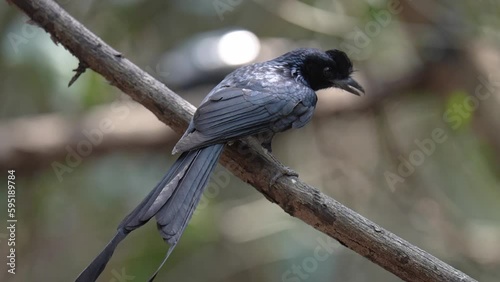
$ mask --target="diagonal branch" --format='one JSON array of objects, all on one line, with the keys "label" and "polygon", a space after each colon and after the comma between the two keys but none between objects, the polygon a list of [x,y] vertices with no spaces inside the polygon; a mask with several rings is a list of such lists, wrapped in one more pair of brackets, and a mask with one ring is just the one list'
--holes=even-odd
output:
[{"label": "diagonal branch", "polygon": [[[358,253],[403,279],[409,281],[476,281],[465,274],[457,270],[424,251],[384,229],[298,179],[283,176],[272,187],[268,186],[271,180],[281,169],[263,153],[262,149],[255,146],[248,146],[241,142],[236,142],[233,146],[228,146],[221,160],[222,164],[241,179],[253,186],[271,201],[277,204],[287,212],[326,234],[336,239],[342,244]],[[129,61],[74,19],[54,2],[50,0],[10,0],[19,8],[49,33],[54,39],[65,47],[84,64],[101,75],[152,112],[163,122],[179,133],[183,132],[195,108],[152,77]]]}]

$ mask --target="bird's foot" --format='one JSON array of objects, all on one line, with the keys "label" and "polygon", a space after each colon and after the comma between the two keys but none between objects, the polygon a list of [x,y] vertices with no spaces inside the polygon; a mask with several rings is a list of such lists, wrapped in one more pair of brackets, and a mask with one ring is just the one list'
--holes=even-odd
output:
[{"label": "bird's foot", "polygon": [[298,177],[299,175],[298,173],[288,167],[284,166],[280,166],[280,171],[275,175],[273,177],[270,182],[270,187],[274,185],[278,179],[284,176],[291,176]]},{"label": "bird's foot", "polygon": [[[270,187],[276,184],[277,180],[282,177],[285,176],[293,176],[298,178],[299,174],[290,168],[284,165],[271,153],[271,149],[270,142],[260,143],[257,139],[253,138],[248,138],[247,141],[249,144],[253,144],[262,149],[261,152],[263,156],[273,163],[279,168],[277,173],[272,177],[269,183]],[[263,146],[258,146],[261,145]]]}]

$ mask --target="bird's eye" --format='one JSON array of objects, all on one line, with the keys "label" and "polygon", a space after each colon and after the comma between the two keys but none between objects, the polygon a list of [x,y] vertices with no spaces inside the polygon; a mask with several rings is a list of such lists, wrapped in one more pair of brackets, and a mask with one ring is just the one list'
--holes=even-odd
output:
[{"label": "bird's eye", "polygon": [[328,78],[332,78],[334,75],[331,67],[325,67],[323,70],[323,72],[324,76]]}]

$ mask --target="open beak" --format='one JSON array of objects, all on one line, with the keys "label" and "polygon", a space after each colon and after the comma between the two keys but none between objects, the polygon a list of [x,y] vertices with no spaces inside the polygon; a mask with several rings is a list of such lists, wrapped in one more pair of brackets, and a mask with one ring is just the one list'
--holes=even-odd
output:
[{"label": "open beak", "polygon": [[360,96],[365,94],[365,92],[362,86],[352,78],[350,77],[348,78],[343,80],[339,80],[335,81],[335,86],[339,88],[349,92],[356,95]]}]

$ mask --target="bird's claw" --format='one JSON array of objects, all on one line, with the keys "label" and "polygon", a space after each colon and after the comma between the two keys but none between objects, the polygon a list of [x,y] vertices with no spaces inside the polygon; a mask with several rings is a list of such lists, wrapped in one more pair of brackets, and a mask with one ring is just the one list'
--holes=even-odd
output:
[{"label": "bird's claw", "polygon": [[278,179],[284,176],[291,176],[298,177],[299,175],[298,173],[288,167],[284,166],[283,165],[280,169],[280,171],[275,175],[273,177],[270,181],[270,187],[276,184],[276,183]]}]

